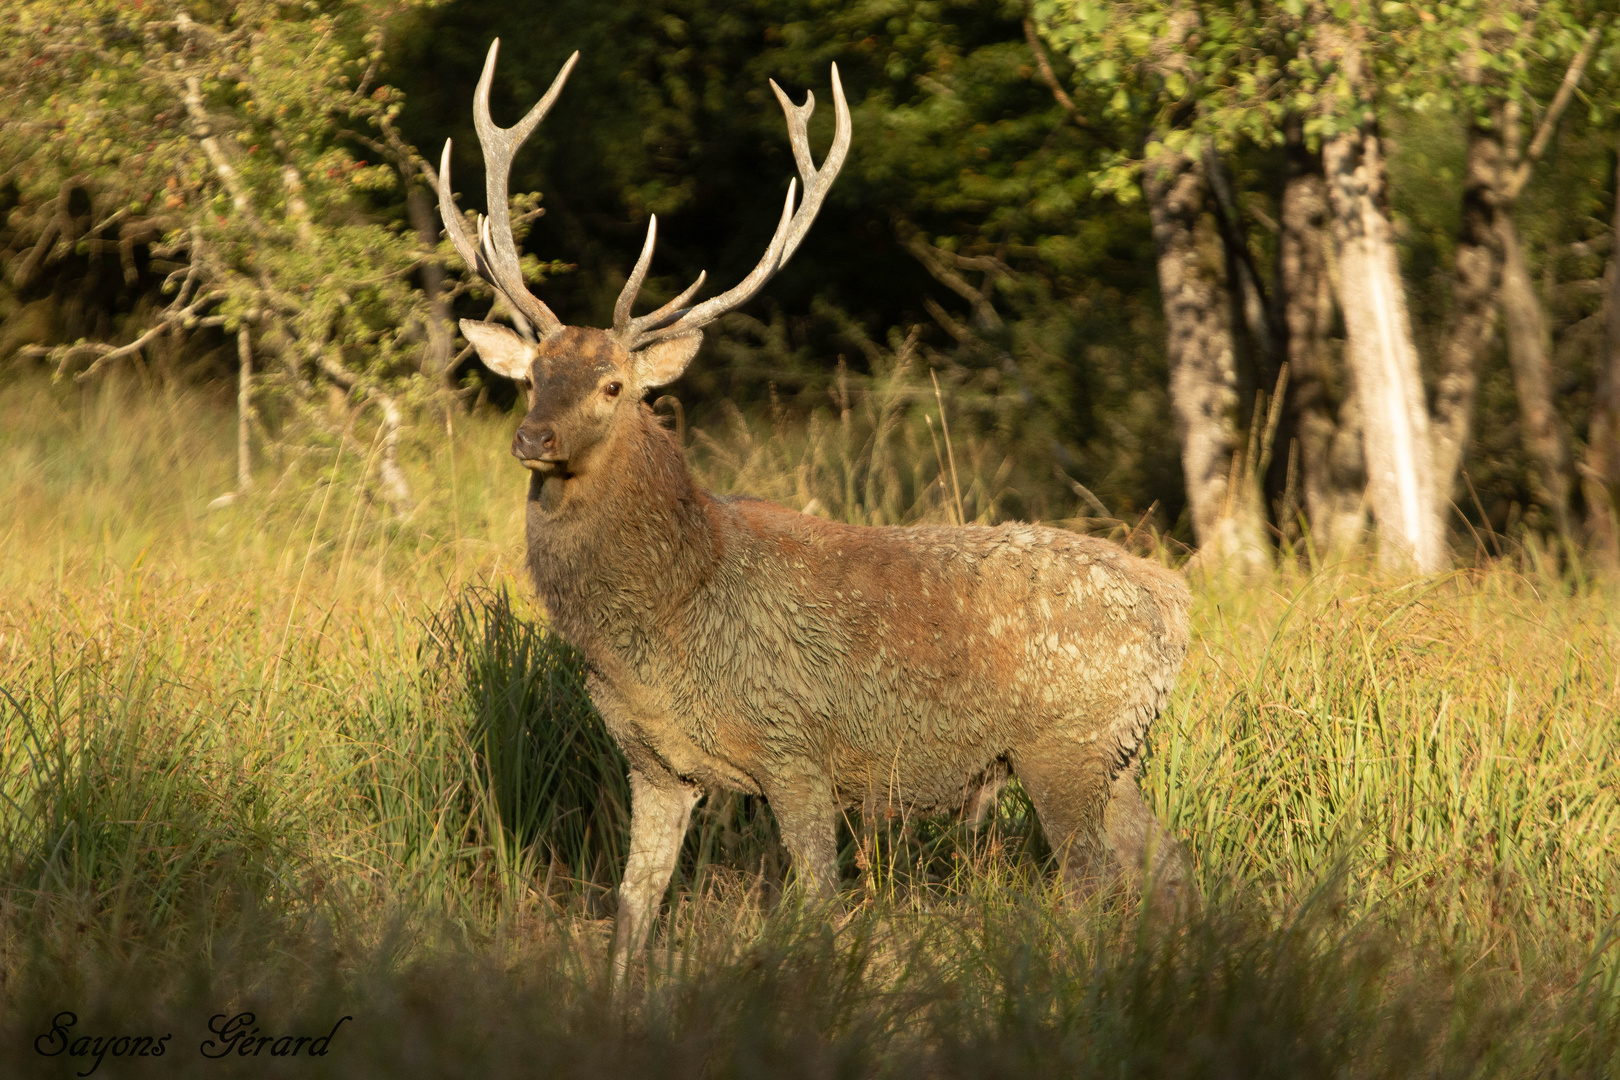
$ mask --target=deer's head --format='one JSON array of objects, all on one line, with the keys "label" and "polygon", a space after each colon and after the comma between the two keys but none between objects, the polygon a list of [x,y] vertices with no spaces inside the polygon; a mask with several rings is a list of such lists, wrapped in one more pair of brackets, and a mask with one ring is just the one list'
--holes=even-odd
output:
[{"label": "deer's head", "polygon": [[772,87],[786,114],[795,160],[804,184],[804,198],[795,209],[798,182],[791,179],[781,219],[762,260],[742,282],[719,296],[687,307],[706,279],[702,272],[691,286],[652,313],[631,315],[655,251],[657,221],[652,216],[642,252],[616,303],[611,330],[564,326],[545,304],[529,292],[523,280],[511,227],[507,195],[509,169],[515,152],[550,110],[579,55],[570,57],[543,98],[513,128],[497,128],[489,113],[489,97],[499,45],[498,38],[491,46],[475,95],[475,123],[485,159],[488,217],[480,217],[473,237],[454,203],[450,182],[450,141],[445,144],[436,181],[445,228],[462,258],[502,294],[521,328],[532,329],[533,339],[497,323],[463,319],[462,330],[489,369],[526,385],[531,408],[513,439],[512,452],[527,468],[549,476],[578,476],[592,469],[603,456],[616,425],[635,413],[645,391],[676,380],[694,357],[702,341],[702,327],[753,297],[791,256],[807,232],[848,152],[851,120],[836,66],[831,69],[836,117],[834,142],[820,170],[814,167],[806,128],[814,106],[813,93],[802,107],[793,105],[773,80]]}]

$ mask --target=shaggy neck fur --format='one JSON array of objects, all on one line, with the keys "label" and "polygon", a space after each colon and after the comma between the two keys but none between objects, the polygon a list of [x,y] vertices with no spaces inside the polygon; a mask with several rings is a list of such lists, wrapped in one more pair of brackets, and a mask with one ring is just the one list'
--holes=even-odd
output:
[{"label": "shaggy neck fur", "polygon": [[653,626],[666,621],[711,575],[721,549],[714,516],[718,508],[692,481],[678,443],[641,404],[627,422],[619,424],[593,455],[596,464],[589,472],[564,482],[535,474],[531,479],[527,516],[530,573],[555,628],[596,663],[610,652],[639,668],[657,635]]}]

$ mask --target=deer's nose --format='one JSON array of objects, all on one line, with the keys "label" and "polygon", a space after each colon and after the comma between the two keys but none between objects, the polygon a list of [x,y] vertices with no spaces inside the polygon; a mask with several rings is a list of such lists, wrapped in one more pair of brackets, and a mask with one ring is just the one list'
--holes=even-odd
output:
[{"label": "deer's nose", "polygon": [[519,459],[538,459],[556,455],[558,443],[555,431],[549,428],[530,428],[524,426],[519,428],[513,439],[512,454]]}]

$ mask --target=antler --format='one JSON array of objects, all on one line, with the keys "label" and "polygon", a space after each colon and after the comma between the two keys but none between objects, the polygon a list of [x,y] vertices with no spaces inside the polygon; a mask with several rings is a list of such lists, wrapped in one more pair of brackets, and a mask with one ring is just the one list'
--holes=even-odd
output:
[{"label": "antler", "polygon": [[498,37],[492,42],[475,95],[475,125],[485,160],[488,216],[478,218],[478,237],[469,237],[453,198],[450,179],[451,140],[444,145],[437,182],[441,213],[448,235],[464,261],[504,295],[515,309],[537,326],[542,336],[551,336],[563,327],[553,312],[526,289],[512,233],[508,200],[508,178],[514,154],[544,118],[556,100],[580,54],[576,51],[565,63],[549,89],[521,121],[509,128],[499,128],[490,117],[489,99],[499,45]]},{"label": "antler", "polygon": [[689,288],[654,312],[632,319],[629,313],[648,271],[656,239],[656,217],[651,218],[643,251],[614,308],[614,332],[631,351],[663,339],[695,331],[752,298],[789,259],[804,238],[847,155],[851,136],[850,115],[836,64],[831,65],[836,122],[833,143],[820,169],[815,168],[809,145],[807,126],[815,104],[813,93],[808,93],[805,105],[795,106],[774,81],[769,82],[786,115],[796,164],[804,185],[804,200],[794,209],[797,181],[791,179],[781,219],[762,260],[746,278],[731,290],[688,309],[680,309],[702,284],[707,274],[701,274]]}]

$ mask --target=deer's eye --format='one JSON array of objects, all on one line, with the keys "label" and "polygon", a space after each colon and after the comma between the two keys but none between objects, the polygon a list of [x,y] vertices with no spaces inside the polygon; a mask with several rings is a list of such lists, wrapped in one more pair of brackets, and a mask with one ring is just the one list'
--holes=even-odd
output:
[{"label": "deer's eye", "polygon": [[622,390],[622,384],[618,381],[612,381],[608,383],[604,389],[605,395],[611,398],[618,396]]}]

